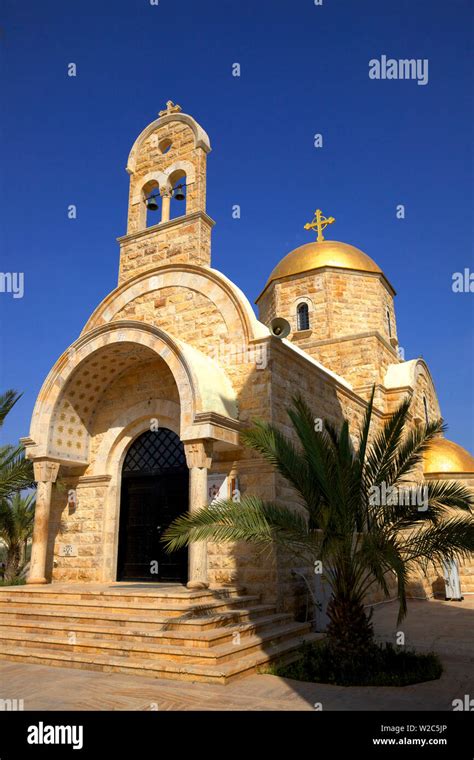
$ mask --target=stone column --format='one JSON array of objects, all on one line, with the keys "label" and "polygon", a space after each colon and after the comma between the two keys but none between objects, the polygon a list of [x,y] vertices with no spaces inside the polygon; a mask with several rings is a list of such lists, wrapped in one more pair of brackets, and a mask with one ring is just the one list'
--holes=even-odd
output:
[{"label": "stone column", "polygon": [[[208,471],[212,462],[212,442],[205,440],[185,443],[185,451],[187,463],[190,470],[189,491],[189,512],[195,512],[208,503],[207,482]],[[189,545],[188,578],[187,587],[191,589],[203,589],[208,587],[207,570],[207,542],[196,542]]]},{"label": "stone column", "polygon": [[161,224],[170,220],[170,210],[171,194],[169,190],[165,188],[160,191],[162,202],[162,207]]},{"label": "stone column", "polygon": [[34,461],[34,476],[37,483],[37,490],[32,549],[30,563],[30,569],[27,581],[28,584],[44,584],[48,582],[46,578],[46,561],[49,533],[49,522],[51,502],[52,485],[56,480],[59,469],[59,463],[49,460]]}]

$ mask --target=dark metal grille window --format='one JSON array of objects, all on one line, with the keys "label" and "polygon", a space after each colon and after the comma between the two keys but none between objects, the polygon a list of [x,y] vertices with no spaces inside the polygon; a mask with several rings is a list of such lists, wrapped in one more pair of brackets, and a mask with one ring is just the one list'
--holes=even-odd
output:
[{"label": "dark metal grille window", "polygon": [[123,474],[157,474],[164,471],[186,469],[186,463],[184,447],[178,435],[166,428],[161,428],[156,431],[148,431],[139,436],[131,446],[126,456],[123,467]]},{"label": "dark metal grille window", "polygon": [[297,330],[307,330],[310,326],[308,305],[305,303],[300,303],[297,308]]}]

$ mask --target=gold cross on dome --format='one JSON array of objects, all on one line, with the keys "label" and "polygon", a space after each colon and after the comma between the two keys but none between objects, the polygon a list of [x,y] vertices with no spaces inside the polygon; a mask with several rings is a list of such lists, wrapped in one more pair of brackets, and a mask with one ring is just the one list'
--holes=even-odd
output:
[{"label": "gold cross on dome", "polygon": [[335,217],[325,217],[322,213],[320,209],[315,210],[315,216],[312,222],[304,224],[304,229],[309,230],[313,230],[317,231],[317,242],[321,242],[325,240],[322,233],[326,226],[335,222]]},{"label": "gold cross on dome", "polygon": [[166,104],[166,109],[159,112],[159,117],[162,117],[170,115],[174,113],[178,113],[182,111],[182,107],[178,105],[173,103],[173,101],[169,100]]}]

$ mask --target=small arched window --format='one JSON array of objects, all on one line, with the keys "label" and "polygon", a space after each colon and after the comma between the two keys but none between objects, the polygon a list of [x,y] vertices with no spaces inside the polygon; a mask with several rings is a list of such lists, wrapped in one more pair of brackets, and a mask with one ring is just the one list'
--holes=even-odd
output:
[{"label": "small arched window", "polygon": [[386,315],[387,329],[389,337],[392,337],[392,331],[391,318],[390,311],[387,307],[386,311]]},{"label": "small arched window", "polygon": [[303,302],[297,306],[297,328],[299,331],[304,330],[308,330],[310,326],[309,311],[308,304]]},{"label": "small arched window", "polygon": [[429,423],[429,417],[428,406],[426,396],[423,396],[423,403],[425,418],[426,425],[430,424]]}]

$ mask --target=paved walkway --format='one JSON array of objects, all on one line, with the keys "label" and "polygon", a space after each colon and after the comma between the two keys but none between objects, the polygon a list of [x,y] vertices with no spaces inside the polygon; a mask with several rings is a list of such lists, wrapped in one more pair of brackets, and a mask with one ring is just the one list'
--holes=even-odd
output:
[{"label": "paved walkway", "polygon": [[253,675],[225,686],[146,678],[119,674],[60,668],[0,661],[0,698],[24,699],[24,710],[293,710],[315,710],[314,703],[321,703],[323,710],[452,710],[452,700],[468,695],[474,696],[474,596],[461,603],[411,601],[408,617],[400,626],[396,626],[397,606],[394,602],[375,607],[374,621],[378,636],[394,641],[396,632],[404,631],[407,646],[426,651],[434,650],[441,656],[445,670],[441,680],[401,688],[377,687],[344,687],[304,683],[267,675]]}]

